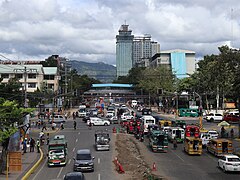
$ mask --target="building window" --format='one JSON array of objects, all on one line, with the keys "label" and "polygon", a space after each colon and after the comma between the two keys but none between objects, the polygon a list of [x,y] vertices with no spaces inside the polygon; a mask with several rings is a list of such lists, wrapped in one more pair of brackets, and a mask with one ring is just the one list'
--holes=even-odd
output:
[{"label": "building window", "polygon": [[5,79],[9,78],[9,74],[1,74],[1,76],[4,80]]},{"label": "building window", "polygon": [[28,74],[28,78],[31,79],[36,79],[36,74]]},{"label": "building window", "polygon": [[18,79],[22,79],[23,78],[23,74],[17,74],[14,76]]},{"label": "building window", "polygon": [[28,88],[36,88],[36,83],[28,83]]},{"label": "building window", "polygon": [[54,80],[54,75],[44,75],[44,80]]}]

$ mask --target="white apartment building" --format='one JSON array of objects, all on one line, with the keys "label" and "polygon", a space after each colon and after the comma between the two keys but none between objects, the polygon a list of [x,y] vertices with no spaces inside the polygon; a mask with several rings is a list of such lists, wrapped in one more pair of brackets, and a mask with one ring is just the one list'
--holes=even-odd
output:
[{"label": "white apartment building", "polygon": [[60,77],[58,74],[57,67],[43,67],[42,64],[24,64],[24,62],[21,62],[12,64],[10,63],[0,64],[0,77],[4,79],[0,83],[8,83],[9,79],[14,78],[18,78],[20,83],[21,83],[24,90],[25,84],[26,81],[26,88],[27,92],[33,92],[37,90],[37,89],[42,90],[43,88],[54,91],[54,92],[58,90]]}]

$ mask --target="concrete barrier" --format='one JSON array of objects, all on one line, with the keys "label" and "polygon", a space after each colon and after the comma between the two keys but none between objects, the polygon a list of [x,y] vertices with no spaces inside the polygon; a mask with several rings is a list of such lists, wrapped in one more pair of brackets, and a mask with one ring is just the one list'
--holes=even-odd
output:
[{"label": "concrete barrier", "polygon": [[39,159],[27,173],[23,176],[22,180],[26,180],[29,179],[30,175],[35,171],[38,166],[39,166],[43,159],[43,152],[40,147],[40,158]]}]

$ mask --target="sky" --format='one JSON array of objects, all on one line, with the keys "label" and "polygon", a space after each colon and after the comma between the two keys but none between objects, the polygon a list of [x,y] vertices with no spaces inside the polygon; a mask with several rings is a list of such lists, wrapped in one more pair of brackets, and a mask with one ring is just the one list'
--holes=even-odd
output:
[{"label": "sky", "polygon": [[90,62],[102,62],[114,65],[116,64],[116,36],[122,24],[128,24],[134,35],[139,36],[146,34],[150,34],[153,40],[159,42],[161,50],[182,49],[191,50],[196,52],[196,58],[200,59],[205,55],[218,54],[218,46],[227,45],[231,47],[239,48],[240,44],[240,5],[239,0],[0,0],[0,59],[3,60],[9,59],[14,60],[43,60],[54,54],[58,54],[71,60],[76,60]]}]

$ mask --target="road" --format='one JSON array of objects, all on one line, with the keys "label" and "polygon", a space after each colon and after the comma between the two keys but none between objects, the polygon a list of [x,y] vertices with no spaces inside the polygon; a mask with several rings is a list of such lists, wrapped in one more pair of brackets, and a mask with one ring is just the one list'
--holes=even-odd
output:
[{"label": "road", "polygon": [[[217,168],[217,164],[218,158],[217,158],[203,150],[203,154],[200,156],[194,156],[186,154],[183,150],[183,144],[178,144],[177,150],[173,150],[171,142],[169,144],[169,149],[167,153],[152,153],[156,162],[157,169],[167,178],[172,180],[177,179],[185,179],[192,180],[190,179],[197,180],[197,179],[206,180],[204,179],[211,180],[211,179],[218,180],[225,179],[231,180],[240,179],[240,174],[234,173],[230,173],[224,174],[221,170]],[[204,122],[204,128],[209,129],[219,129],[216,124]],[[198,121],[189,120],[191,121],[187,121],[187,124],[197,123]],[[148,140],[146,138],[145,144],[148,148]]]},{"label": "road", "polygon": [[[95,158],[95,172],[84,173],[86,179],[103,180],[114,180],[114,172],[112,168],[112,150],[108,151],[96,151],[94,147],[94,133],[96,129],[108,129],[110,134],[110,139],[111,137],[112,129],[112,125],[108,126],[94,126],[90,131],[86,124],[79,118],[77,118],[77,130],[73,130],[73,120],[68,120],[64,126],[64,130],[60,130],[55,134],[52,135],[60,134],[64,134],[68,142],[68,164],[64,167],[53,167],[49,168],[47,165],[47,159],[45,158],[43,163],[38,169],[36,174],[32,175],[30,179],[37,180],[46,180],[63,179],[64,175],[68,172],[73,172],[73,157],[75,157],[77,149],[87,148],[91,150],[92,154]],[[47,148],[45,144],[44,149],[45,153]]]}]

